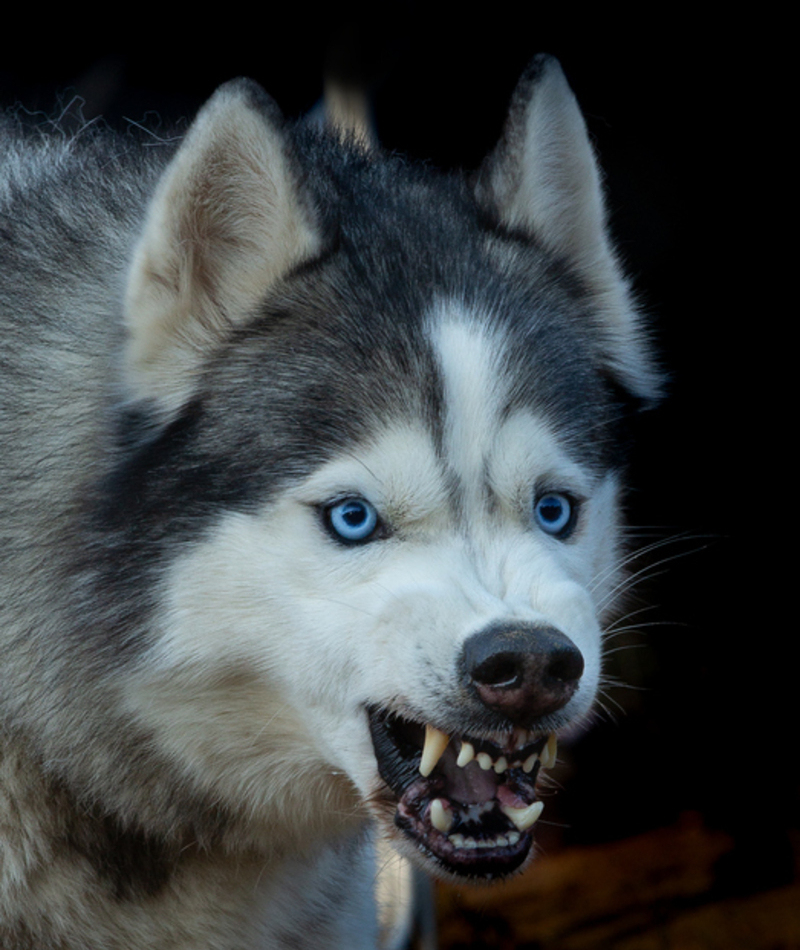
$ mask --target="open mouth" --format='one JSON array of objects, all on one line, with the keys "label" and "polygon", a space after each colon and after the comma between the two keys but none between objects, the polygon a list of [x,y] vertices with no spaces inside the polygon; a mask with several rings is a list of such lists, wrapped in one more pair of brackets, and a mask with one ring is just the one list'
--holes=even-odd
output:
[{"label": "open mouth", "polygon": [[444,870],[460,876],[488,879],[507,875],[522,865],[532,846],[532,829],[544,806],[537,800],[535,785],[541,767],[549,768],[555,763],[556,745],[555,735],[536,735],[517,728],[502,743],[465,735],[450,736],[429,724],[425,725],[384,710],[369,710],[369,724],[379,772],[396,799],[395,825]]}]

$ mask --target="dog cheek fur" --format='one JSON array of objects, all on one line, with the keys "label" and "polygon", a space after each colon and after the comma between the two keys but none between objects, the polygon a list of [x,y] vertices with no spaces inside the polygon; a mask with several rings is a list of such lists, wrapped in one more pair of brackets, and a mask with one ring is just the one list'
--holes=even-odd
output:
[{"label": "dog cheek fur", "polygon": [[[300,604],[303,590],[294,572],[286,570],[287,553],[261,519],[235,513],[222,520],[208,541],[173,563],[159,636],[126,688],[125,704],[132,717],[153,734],[161,751],[207,795],[246,814],[255,840],[277,853],[300,847],[315,837],[327,840],[364,817],[351,782],[322,755],[328,724],[309,691],[310,709],[300,710],[288,697],[298,695],[295,680],[313,675],[315,644],[305,643],[291,594],[293,584]],[[342,698],[335,694],[322,707],[336,709]],[[336,692],[337,679],[323,680],[316,680]],[[272,594],[278,584],[281,596]]]}]

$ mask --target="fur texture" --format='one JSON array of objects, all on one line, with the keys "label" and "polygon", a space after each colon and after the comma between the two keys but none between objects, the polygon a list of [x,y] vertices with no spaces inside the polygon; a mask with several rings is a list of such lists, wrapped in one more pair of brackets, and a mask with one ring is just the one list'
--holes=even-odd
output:
[{"label": "fur texture", "polygon": [[658,393],[639,319],[608,243],[598,174],[579,110],[556,61],[539,56],[519,83],[502,140],[475,177],[443,176],[339,135],[285,122],[270,99],[246,80],[221,87],[177,146],[146,147],[103,130],[58,140],[6,124],[0,195],[0,473],[0,945],[9,950],[364,948],[377,946],[372,836],[384,835],[422,868],[456,878],[501,878],[529,859],[538,770],[550,763],[553,734],[588,715],[600,680],[602,628],[619,582],[619,497],[629,416]]}]

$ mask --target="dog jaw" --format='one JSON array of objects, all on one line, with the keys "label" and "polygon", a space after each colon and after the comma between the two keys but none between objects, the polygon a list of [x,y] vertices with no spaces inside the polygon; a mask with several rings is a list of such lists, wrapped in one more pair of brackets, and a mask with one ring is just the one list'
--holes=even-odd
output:
[{"label": "dog jaw", "polygon": [[489,880],[507,875],[523,866],[532,852],[533,828],[545,807],[535,793],[540,770],[555,765],[557,742],[554,732],[548,735],[519,729],[489,738],[464,734],[451,736],[429,723],[425,724],[379,709],[370,709],[368,714],[378,770],[381,778],[381,791],[374,796],[377,816],[398,845],[444,877]]}]

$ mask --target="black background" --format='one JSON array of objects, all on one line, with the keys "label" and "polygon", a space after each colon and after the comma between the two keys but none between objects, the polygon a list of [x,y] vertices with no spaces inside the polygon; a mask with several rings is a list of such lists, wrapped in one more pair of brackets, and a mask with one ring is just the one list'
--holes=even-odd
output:
[{"label": "black background", "polygon": [[780,24],[769,33],[752,24],[680,16],[670,7],[650,8],[646,18],[609,18],[572,8],[549,16],[537,4],[498,3],[468,13],[464,5],[399,3],[360,8],[258,7],[244,15],[237,5],[162,26],[165,10],[121,9],[122,26],[99,28],[93,20],[34,23],[26,34],[9,35],[0,75],[1,101],[54,115],[77,94],[87,120],[100,113],[117,126],[132,120],[159,130],[192,113],[220,82],[241,74],[257,79],[289,115],[303,114],[321,97],[323,70],[330,63],[372,84],[377,132],[384,145],[444,167],[475,167],[498,137],[509,96],[529,57],[542,50],[558,55],[582,106],[606,176],[613,231],[651,322],[669,380],[667,401],[644,421],[633,467],[630,512],[638,545],[662,539],[665,544],[636,566],[651,565],[637,591],[647,610],[636,615],[641,627],[614,640],[613,672],[634,687],[614,690],[606,705],[612,713],[569,750],[563,788],[552,804],[551,845],[608,841],[673,822],[684,812],[700,813],[707,825],[735,833],[734,886],[750,891],[791,879],[797,828],[794,644],[797,621],[792,617],[794,493],[786,446],[793,442],[780,355],[788,351],[789,306],[774,290],[782,269],[780,220],[789,216],[779,157],[787,143],[775,118],[782,58],[771,46]]}]

